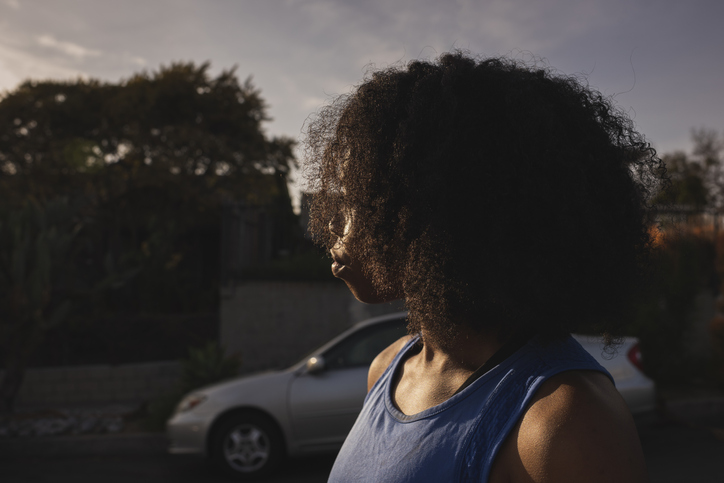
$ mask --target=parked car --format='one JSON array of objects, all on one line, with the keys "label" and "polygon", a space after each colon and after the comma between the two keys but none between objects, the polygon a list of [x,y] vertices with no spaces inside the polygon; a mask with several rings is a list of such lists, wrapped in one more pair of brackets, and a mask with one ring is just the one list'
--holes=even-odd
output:
[{"label": "parked car", "polygon": [[[240,477],[257,477],[274,470],[288,456],[338,451],[361,409],[366,392],[367,371],[371,362],[380,351],[405,334],[405,313],[397,313],[361,322],[323,346],[295,365],[285,370],[242,377],[196,390],[183,398],[167,425],[171,453],[199,453],[211,458],[221,469]],[[575,337],[614,376],[617,387],[633,413],[654,409],[654,383],[641,372],[641,359],[636,338],[627,338],[614,357],[607,357],[598,338]]]}]

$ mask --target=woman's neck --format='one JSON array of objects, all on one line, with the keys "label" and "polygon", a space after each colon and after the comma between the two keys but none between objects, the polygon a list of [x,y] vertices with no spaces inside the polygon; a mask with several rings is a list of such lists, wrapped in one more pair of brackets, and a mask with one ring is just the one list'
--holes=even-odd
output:
[{"label": "woman's neck", "polygon": [[431,369],[461,371],[475,371],[487,361],[503,344],[495,334],[491,332],[476,331],[466,328],[460,328],[454,336],[442,341],[434,337],[426,337],[424,325],[421,336],[422,349],[419,354],[419,363]]}]

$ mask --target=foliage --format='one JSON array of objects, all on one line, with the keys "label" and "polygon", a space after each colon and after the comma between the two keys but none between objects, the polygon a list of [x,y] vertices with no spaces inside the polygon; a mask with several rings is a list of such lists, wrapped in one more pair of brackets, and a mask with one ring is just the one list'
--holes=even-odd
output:
[{"label": "foliage", "polygon": [[[5,97],[0,105],[0,160],[4,174],[34,174],[24,180],[34,195],[69,189],[59,183],[36,183],[53,179],[92,190],[93,194],[106,200],[129,190],[168,183],[186,191],[223,191],[234,197],[261,199],[269,194],[259,191],[252,179],[262,174],[287,173],[293,160],[291,153],[292,140],[284,138],[265,139],[260,122],[267,120],[266,106],[250,80],[240,84],[232,71],[225,71],[213,80],[207,73],[209,65],[174,64],[153,74],[137,74],[119,85],[80,80],[73,82],[26,82]],[[183,176],[195,176],[196,183],[189,185]],[[115,177],[93,175],[109,170]]]},{"label": "foliage", "polygon": [[700,363],[687,353],[684,343],[687,332],[690,328],[690,314],[697,296],[708,286],[713,274],[713,246],[709,239],[686,231],[672,232],[663,237],[663,243],[656,249],[650,286],[639,300],[626,333],[639,337],[643,356],[644,366],[647,374],[659,383],[688,381],[695,366]]},{"label": "foliage", "polygon": [[87,229],[84,271],[101,273],[111,265],[120,271],[143,267],[134,284],[103,295],[96,302],[94,316],[117,311],[169,313],[215,310],[218,299],[220,224],[220,205],[225,198],[272,206],[287,225],[294,219],[286,183],[289,170],[295,163],[292,152],[293,141],[287,138],[266,138],[261,124],[269,119],[265,103],[250,79],[240,83],[232,70],[224,71],[214,78],[208,74],[209,64],[177,63],[153,73],[141,73],[119,83],[104,83],[94,80],[26,82],[0,99],[0,188],[9,202],[19,205],[30,196],[42,201],[61,195],[82,200],[95,222]]},{"label": "foliage", "polygon": [[690,155],[682,151],[665,154],[662,158],[666,166],[667,171],[671,178],[671,186],[666,190],[661,192],[653,201],[658,204],[680,210],[695,212],[707,211],[713,213],[720,212],[724,207],[724,138],[719,136],[717,132],[706,128],[692,129],[692,138],[694,149]]},{"label": "foliage", "polygon": [[75,213],[65,199],[56,199],[43,205],[28,200],[20,209],[12,210],[5,207],[0,213],[0,346],[6,370],[0,386],[0,413],[9,412],[22,382],[23,372],[31,354],[42,342],[45,331],[61,323],[67,316],[71,305],[69,291],[76,286],[75,270],[72,263],[75,247],[74,241],[82,223],[75,217]]},{"label": "foliage", "polygon": [[129,364],[163,360],[178,360],[187,356],[188,347],[200,346],[211,340],[219,340],[219,312],[213,312],[186,314],[111,314],[100,318],[80,317],[76,315],[85,303],[76,302],[74,312],[64,323],[49,330],[46,335],[46,344],[31,357],[29,367],[44,367],[97,364]]},{"label": "foliage", "polygon": [[23,378],[24,370],[46,339],[46,334],[59,329],[69,316],[72,304],[76,314],[79,307],[108,292],[122,287],[138,273],[138,268],[119,269],[108,254],[100,270],[88,271],[82,262],[86,256],[88,244],[85,235],[93,220],[84,215],[84,208],[73,204],[64,197],[41,202],[31,199],[19,206],[0,205],[0,352],[3,356],[2,362],[6,370],[0,385],[0,412],[10,411]]},{"label": "foliage", "polygon": [[204,386],[238,375],[241,363],[239,357],[228,357],[224,354],[224,350],[216,342],[209,342],[203,347],[189,350],[189,356],[183,363],[182,387],[188,391]]},{"label": "foliage", "polygon": [[667,173],[671,176],[672,184],[669,190],[662,192],[656,197],[655,202],[662,204],[685,206],[697,212],[703,211],[710,201],[710,196],[704,181],[707,175],[705,167],[690,160],[688,156],[681,150],[673,153],[664,155],[662,159],[666,165]]},{"label": "foliage", "polygon": [[145,416],[140,423],[146,431],[159,432],[164,431],[166,423],[173,413],[177,405],[186,393],[178,387],[150,401],[146,407]]},{"label": "foliage", "polygon": [[170,418],[176,406],[184,395],[194,390],[238,375],[241,364],[240,358],[235,356],[225,356],[223,348],[213,341],[202,347],[189,349],[189,355],[182,363],[183,370],[180,384],[175,388],[152,401],[148,408],[148,415],[144,423],[145,428],[152,431],[160,431],[164,429],[166,421]]},{"label": "foliage", "polygon": [[[680,151],[664,155],[663,159],[671,179],[670,188],[658,194],[654,201],[661,213],[676,215],[673,219],[661,218],[662,225],[667,226],[664,234],[656,238],[660,241],[656,254],[651,286],[639,302],[629,332],[640,337],[646,371],[660,383],[689,382],[691,374],[715,374],[718,370],[708,371],[705,355],[689,353],[683,343],[692,331],[689,325],[695,298],[706,289],[721,293],[722,286],[717,286],[716,279],[724,280],[724,248],[719,231],[719,222],[724,209],[724,137],[712,129],[698,128],[691,131],[693,149],[690,154]],[[717,344],[722,322],[715,319],[710,326],[712,343]],[[705,214],[712,215],[712,225],[701,224],[707,219],[698,215]],[[715,360],[717,352],[724,349],[715,347]]]},{"label": "foliage", "polygon": [[6,372],[0,398],[7,409],[21,383],[24,367],[42,344],[46,332],[67,318],[71,298],[82,297],[85,302],[75,305],[70,323],[77,328],[87,323],[108,320],[115,316],[151,314],[206,313],[217,311],[218,295],[221,203],[228,198],[268,206],[286,223],[295,220],[286,184],[289,171],[294,164],[292,139],[266,137],[261,124],[268,120],[265,103],[250,79],[240,83],[232,69],[210,77],[208,64],[177,63],[153,73],[140,73],[116,84],[92,80],[27,82],[0,97],[0,188],[3,193],[3,213],[0,217],[0,285],[0,334]]}]

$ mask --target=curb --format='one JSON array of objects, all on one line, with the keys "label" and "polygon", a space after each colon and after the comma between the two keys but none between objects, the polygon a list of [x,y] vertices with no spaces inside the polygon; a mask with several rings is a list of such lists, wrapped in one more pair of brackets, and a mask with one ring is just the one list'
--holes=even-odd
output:
[{"label": "curb", "polygon": [[0,460],[11,458],[34,456],[100,455],[159,454],[166,454],[169,444],[168,438],[162,433],[137,433],[133,434],[79,435],[75,436],[47,436],[0,439]]}]

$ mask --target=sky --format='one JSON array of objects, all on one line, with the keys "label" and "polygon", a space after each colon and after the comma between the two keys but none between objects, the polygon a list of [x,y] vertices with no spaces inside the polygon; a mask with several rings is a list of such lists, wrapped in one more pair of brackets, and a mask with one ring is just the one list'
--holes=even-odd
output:
[{"label": "sky", "polygon": [[24,80],[91,78],[117,82],[141,70],[152,71],[176,61],[210,62],[212,75],[235,66],[241,81],[250,75],[268,105],[267,134],[299,138],[306,119],[334,96],[348,92],[371,70],[417,59],[432,59],[452,49],[464,49],[479,56],[508,56],[549,66],[565,74],[578,75],[602,93],[613,98],[660,153],[691,149],[690,129],[704,126],[724,133],[724,2],[717,0],[417,0],[235,0],[0,0],[0,91],[11,90]]}]

